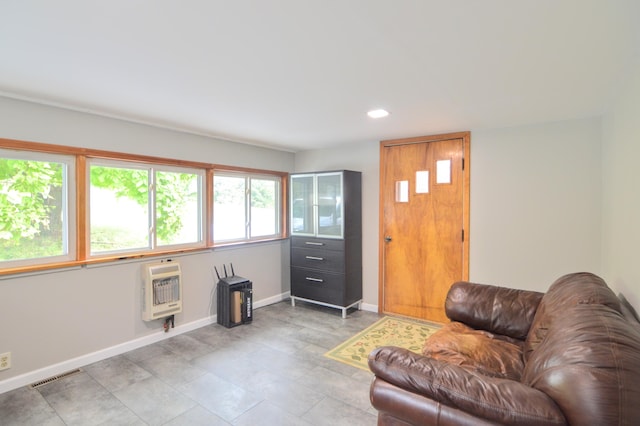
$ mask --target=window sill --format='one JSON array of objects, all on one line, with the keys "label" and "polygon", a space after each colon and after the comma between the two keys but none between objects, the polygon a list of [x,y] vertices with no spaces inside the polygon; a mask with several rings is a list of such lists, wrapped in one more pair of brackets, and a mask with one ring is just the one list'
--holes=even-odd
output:
[{"label": "window sill", "polygon": [[181,256],[203,252],[208,252],[220,249],[236,249],[249,246],[279,242],[286,240],[289,237],[278,237],[251,241],[240,241],[216,244],[212,247],[202,247],[186,249],[161,251],[139,253],[128,255],[119,254],[82,260],[16,267],[0,268],[0,280],[9,279],[15,276],[20,276],[37,275],[79,269],[85,267],[90,268],[112,266],[125,263],[143,261],[169,257]]}]

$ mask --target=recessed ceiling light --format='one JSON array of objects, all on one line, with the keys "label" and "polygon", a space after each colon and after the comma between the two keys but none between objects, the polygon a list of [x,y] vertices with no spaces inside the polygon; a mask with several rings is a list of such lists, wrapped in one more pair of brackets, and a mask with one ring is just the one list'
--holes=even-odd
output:
[{"label": "recessed ceiling light", "polygon": [[377,110],[372,110],[367,113],[367,115],[371,118],[380,118],[385,117],[389,115],[389,112],[383,109],[375,109]]}]

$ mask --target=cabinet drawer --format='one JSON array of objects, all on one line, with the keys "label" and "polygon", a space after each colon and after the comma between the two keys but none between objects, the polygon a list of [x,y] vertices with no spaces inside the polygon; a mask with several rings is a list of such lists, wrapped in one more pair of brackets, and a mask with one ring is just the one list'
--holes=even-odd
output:
[{"label": "cabinet drawer", "polygon": [[297,248],[292,250],[291,255],[291,266],[295,266],[323,270],[331,272],[341,273],[345,272],[344,253],[341,251],[332,251],[320,249],[299,249]]},{"label": "cabinet drawer", "polygon": [[342,251],[344,250],[344,240],[340,239],[324,239],[309,237],[291,237],[291,248],[316,248],[329,250]]},{"label": "cabinet drawer", "polygon": [[345,274],[335,274],[307,269],[294,267],[291,270],[291,294],[298,297],[315,300],[327,303],[339,305],[344,305]]}]

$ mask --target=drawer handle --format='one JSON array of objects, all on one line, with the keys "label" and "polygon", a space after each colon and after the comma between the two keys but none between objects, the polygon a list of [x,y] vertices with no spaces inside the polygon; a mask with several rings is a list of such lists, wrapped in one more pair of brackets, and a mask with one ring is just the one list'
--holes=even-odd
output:
[{"label": "drawer handle", "polygon": [[305,258],[309,260],[322,261],[325,259],[321,257],[311,256],[305,256]]},{"label": "drawer handle", "polygon": [[325,244],[321,242],[316,242],[306,241],[305,244],[307,245],[322,246]]},{"label": "drawer handle", "polygon": [[309,277],[305,277],[306,280],[309,281],[322,283],[325,280],[316,278]]}]

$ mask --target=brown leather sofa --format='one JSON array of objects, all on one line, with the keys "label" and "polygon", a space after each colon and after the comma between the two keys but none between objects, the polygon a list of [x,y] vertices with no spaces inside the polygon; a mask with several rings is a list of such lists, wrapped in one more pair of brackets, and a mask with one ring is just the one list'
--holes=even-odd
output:
[{"label": "brown leather sofa", "polygon": [[617,297],[601,278],[589,273],[574,273],[559,278],[545,294],[466,282],[455,283],[448,293],[445,309],[451,321],[426,341],[423,355],[395,347],[379,347],[369,355],[369,367],[375,376],[370,389],[371,404],[378,409],[378,425],[640,425],[640,323],[634,310],[622,296]]}]

